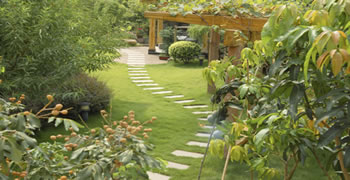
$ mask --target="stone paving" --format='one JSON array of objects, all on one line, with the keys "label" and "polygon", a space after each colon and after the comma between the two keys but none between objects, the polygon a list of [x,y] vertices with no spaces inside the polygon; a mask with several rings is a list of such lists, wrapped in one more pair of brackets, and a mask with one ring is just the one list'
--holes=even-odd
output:
[{"label": "stone paving", "polygon": [[[193,114],[202,115],[207,115],[212,113],[212,111],[199,111],[199,109],[204,109],[208,108],[208,105],[198,104],[188,104],[196,101],[193,99],[183,99],[185,95],[178,94],[174,94],[172,91],[160,86],[156,83],[149,77],[146,69],[144,64],[153,64],[166,63],[166,61],[162,61],[156,59],[153,55],[148,55],[145,48],[136,47],[136,48],[121,49],[122,58],[115,61],[128,64],[128,71],[131,81],[136,84],[136,86],[142,87],[144,91],[149,91],[149,93],[156,95],[161,95],[165,98],[170,99],[174,99],[173,103],[182,104],[187,104],[182,107],[188,109],[194,109]],[[175,150],[170,154],[177,156],[192,158],[203,158],[203,154],[195,152],[190,152],[182,150]],[[168,180],[172,177],[166,175],[152,172],[147,172],[150,180]],[[168,162],[167,168],[171,168],[181,170],[189,169],[189,165],[178,163],[180,162]],[[206,143],[194,141],[190,141],[185,144],[191,146],[197,146],[205,148],[208,144]],[[211,134],[199,132],[195,136],[199,137],[208,138]],[[200,117],[196,120],[204,121],[208,120],[207,118]],[[202,126],[203,130],[212,128],[212,126]]]}]

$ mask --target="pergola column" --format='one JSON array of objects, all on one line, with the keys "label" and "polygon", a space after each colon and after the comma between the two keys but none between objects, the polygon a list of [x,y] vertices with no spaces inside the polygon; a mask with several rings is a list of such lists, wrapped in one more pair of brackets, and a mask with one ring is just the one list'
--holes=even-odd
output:
[{"label": "pergola column", "polygon": [[215,60],[219,59],[219,50],[220,38],[220,34],[214,30],[212,29],[211,28],[210,36],[209,49],[209,53],[208,51],[209,59],[208,57],[209,63],[211,60]]},{"label": "pergola column", "polygon": [[160,31],[164,30],[163,29],[163,20],[157,20],[157,44],[160,45],[158,44],[162,43],[162,37],[160,35]]},{"label": "pergola column", "polygon": [[155,46],[156,44],[156,19],[151,18],[150,20],[149,18],[149,45],[148,54],[155,54],[156,52]]}]

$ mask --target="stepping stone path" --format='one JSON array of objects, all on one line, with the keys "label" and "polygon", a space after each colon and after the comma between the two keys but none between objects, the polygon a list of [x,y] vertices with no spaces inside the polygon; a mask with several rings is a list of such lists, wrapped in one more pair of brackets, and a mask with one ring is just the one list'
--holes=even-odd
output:
[{"label": "stepping stone path", "polygon": [[[169,99],[174,99],[173,103],[180,104],[185,104],[187,105],[183,105],[183,108],[188,109],[204,109],[208,108],[208,105],[202,104],[188,104],[185,103],[191,103],[195,101],[194,99],[185,99],[184,95],[178,94],[173,94],[173,91],[169,90],[165,90],[166,88],[158,86],[160,85],[156,83],[150,78],[145,66],[146,62],[145,59],[145,55],[135,50],[125,49],[121,51],[124,51],[128,56],[127,62],[128,66],[128,71],[131,81],[137,85],[135,86],[143,87],[142,89],[146,91],[150,91],[150,93],[156,95],[160,95],[165,94],[164,98]],[[195,152],[190,152],[182,150],[175,150],[170,154],[177,156],[192,158],[203,158],[204,154],[199,153]],[[169,180],[170,176],[165,175],[148,171],[147,173],[150,180]],[[170,168],[180,170],[185,170],[189,168],[189,165],[173,162],[168,161],[167,168]],[[208,143],[194,141],[190,141],[185,144],[191,146],[198,146],[203,148],[207,147]],[[199,110],[191,112],[196,115],[204,115],[211,114],[213,111],[197,111]],[[200,137],[204,137],[208,138],[211,134],[198,132],[195,136]],[[201,128],[206,129],[211,129],[213,126],[206,125]],[[200,117],[196,120],[207,121],[207,118]],[[164,90],[164,91],[159,91],[157,90]]]},{"label": "stepping stone path", "polygon": [[189,168],[189,166],[187,165],[177,163],[168,161],[168,165],[167,168],[171,168],[175,169],[184,170]]},{"label": "stepping stone path", "polygon": [[194,141],[190,141],[185,145],[193,146],[206,147],[207,145],[207,143],[200,142]]},{"label": "stepping stone path", "polygon": [[196,136],[201,137],[210,137],[210,134],[208,133],[197,133]]},{"label": "stepping stone path", "polygon": [[169,99],[177,98],[181,98],[185,96],[183,95],[174,95],[172,96],[164,96],[164,98],[171,98]]},{"label": "stepping stone path", "polygon": [[150,88],[145,88],[142,90],[160,90],[165,88],[163,87],[154,87]]},{"label": "stepping stone path", "polygon": [[148,74],[141,73],[139,74],[129,74],[129,76],[148,76]]},{"label": "stepping stone path", "polygon": [[152,92],[152,94],[168,94],[173,92],[171,91],[161,91],[157,92]]},{"label": "stepping stone path", "polygon": [[138,83],[146,83],[147,81],[147,83],[151,82],[155,82],[152,80],[134,80],[131,82]]},{"label": "stepping stone path", "polygon": [[156,173],[150,172],[148,171],[147,173],[149,177],[150,180],[169,180],[170,178],[171,177],[163,175]]},{"label": "stepping stone path", "polygon": [[150,79],[150,77],[130,77],[130,79]]},{"label": "stepping stone path", "polygon": [[154,83],[152,84],[136,84],[136,86],[158,86],[158,84]]},{"label": "stepping stone path", "polygon": [[188,157],[195,158],[202,158],[204,155],[200,153],[191,152],[180,150],[175,150],[175,151],[170,154],[172,154],[176,156]]},{"label": "stepping stone path", "polygon": [[195,114],[211,114],[214,112],[210,111],[198,111],[194,112],[191,113]]},{"label": "stepping stone path", "polygon": [[177,100],[179,101],[174,101],[174,103],[180,103],[178,104],[186,103],[193,102],[196,100]]},{"label": "stepping stone path", "polygon": [[189,109],[203,108],[207,108],[209,106],[207,105],[185,105],[184,108]]}]

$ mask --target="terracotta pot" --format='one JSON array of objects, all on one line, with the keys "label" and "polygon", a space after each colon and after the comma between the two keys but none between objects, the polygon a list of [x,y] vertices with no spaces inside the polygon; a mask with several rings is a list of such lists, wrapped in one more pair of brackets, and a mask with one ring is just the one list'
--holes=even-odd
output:
[{"label": "terracotta pot", "polygon": [[170,58],[167,56],[159,56],[159,59],[162,60],[168,60]]}]

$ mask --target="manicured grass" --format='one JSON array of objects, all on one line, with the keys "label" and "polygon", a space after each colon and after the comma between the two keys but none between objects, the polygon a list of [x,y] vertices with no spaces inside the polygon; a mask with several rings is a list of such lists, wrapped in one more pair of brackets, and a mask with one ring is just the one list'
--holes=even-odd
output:
[{"label": "manicured grass", "polygon": [[[158,120],[146,127],[150,127],[154,130],[150,135],[149,142],[155,145],[155,149],[150,153],[165,160],[190,165],[190,168],[186,170],[180,170],[170,169],[162,173],[170,176],[176,180],[191,180],[196,179],[200,168],[201,159],[177,157],[171,154],[174,150],[183,150],[204,153],[205,148],[187,146],[186,143],[191,140],[206,142],[206,138],[195,137],[195,133],[203,130],[199,127],[197,117],[206,117],[202,115],[193,115],[191,110],[182,108],[182,105],[173,103],[174,99],[166,99],[162,97],[166,95],[154,95],[149,91],[144,91],[142,87],[137,87],[129,78],[127,71],[127,66],[123,64],[115,64],[108,70],[95,73],[93,75],[106,82],[108,86],[112,89],[114,95],[111,101],[113,119],[119,120],[130,110],[135,110],[135,114],[136,120],[143,121],[149,120],[153,116],[157,116]],[[161,86],[174,92],[173,94],[183,94],[185,99],[192,98],[196,100],[193,104],[209,104],[208,110],[212,110],[209,100],[211,96],[206,93],[207,85],[201,74],[202,68],[196,64],[176,64],[170,63],[159,65],[147,65],[146,68],[151,78]],[[224,164],[224,160],[209,155],[206,160],[201,179],[206,180],[214,180],[221,179],[221,174]],[[310,162],[304,167],[300,166],[296,172],[295,179],[325,179],[321,171],[316,166],[314,162]],[[241,180],[250,179],[249,169],[245,165],[234,162],[229,164],[226,179],[237,179]],[[47,141],[49,136],[52,134],[64,133],[62,127],[57,128],[48,128],[38,134],[39,141]],[[90,128],[93,127],[101,126],[101,119],[97,114],[90,117],[87,123]],[[273,160],[278,167],[277,161]]]}]

